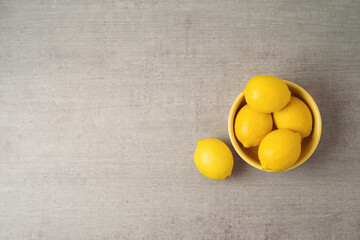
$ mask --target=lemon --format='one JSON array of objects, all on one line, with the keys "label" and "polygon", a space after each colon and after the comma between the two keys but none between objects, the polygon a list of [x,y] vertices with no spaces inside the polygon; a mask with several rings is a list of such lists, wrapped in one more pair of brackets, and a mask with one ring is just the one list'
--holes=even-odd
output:
[{"label": "lemon", "polygon": [[301,137],[304,138],[310,135],[312,130],[312,125],[313,121],[311,112],[307,106],[303,101],[296,97],[291,97],[290,103],[278,112],[274,112],[273,115],[275,124],[279,129],[284,128],[300,133]]},{"label": "lemon", "polygon": [[274,172],[278,172],[286,170],[295,164],[299,157],[301,152],[301,138],[300,134],[291,131],[287,129],[280,129],[273,131],[265,136],[265,137],[260,144],[258,154],[261,165],[264,170],[268,170]]},{"label": "lemon", "polygon": [[254,146],[258,146],[263,138],[270,132],[272,131],[273,126],[273,122],[271,114],[258,112],[254,110],[247,105],[243,106],[236,116],[234,126],[235,134],[238,140],[242,143],[245,148],[248,148]]},{"label": "lemon", "polygon": [[205,176],[212,179],[224,179],[230,176],[232,172],[234,160],[233,162],[233,156],[230,150],[227,145],[223,142],[217,139],[209,138],[210,139],[198,140],[197,147],[194,154],[194,161],[196,166],[201,173]]},{"label": "lemon", "polygon": [[246,101],[249,106],[255,110],[260,112],[269,113],[275,112],[280,110],[288,104],[290,100],[291,94],[285,82],[278,78],[270,75],[260,75],[251,79],[248,83],[246,87],[243,92],[245,96]]}]

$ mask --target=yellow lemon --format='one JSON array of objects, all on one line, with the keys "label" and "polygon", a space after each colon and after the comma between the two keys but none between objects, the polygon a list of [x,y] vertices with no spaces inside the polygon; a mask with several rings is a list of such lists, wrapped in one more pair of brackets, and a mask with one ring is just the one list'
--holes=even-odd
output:
[{"label": "yellow lemon", "polygon": [[272,131],[273,126],[273,122],[271,114],[258,112],[254,110],[247,105],[241,108],[237,115],[235,119],[234,128],[235,134],[238,140],[242,143],[245,148],[248,148],[254,146],[258,146],[263,138],[270,132]]},{"label": "yellow lemon", "polygon": [[268,170],[274,172],[278,172],[286,170],[295,164],[299,157],[301,152],[301,138],[300,134],[291,131],[287,129],[280,129],[273,131],[265,136],[265,137],[260,144],[258,154],[261,165],[264,170]]},{"label": "yellow lemon", "polygon": [[246,87],[243,92],[247,103],[250,107],[257,111],[265,113],[270,113],[275,112],[280,110],[288,104],[290,100],[291,93],[287,86],[285,82],[278,78],[270,75],[260,75],[251,79],[248,83]]},{"label": "yellow lemon", "polygon": [[301,137],[304,138],[310,135],[312,130],[312,123],[313,125],[312,115],[308,107],[303,101],[296,97],[291,97],[290,103],[278,112],[274,112],[273,114],[275,125],[280,129],[284,128],[300,133]]},{"label": "yellow lemon", "polygon": [[227,145],[223,142],[217,139],[209,138],[210,139],[198,140],[197,147],[194,154],[194,161],[196,166],[201,173],[205,176],[212,179],[224,179],[230,176],[232,172],[234,160],[233,162],[233,156],[230,150]]}]

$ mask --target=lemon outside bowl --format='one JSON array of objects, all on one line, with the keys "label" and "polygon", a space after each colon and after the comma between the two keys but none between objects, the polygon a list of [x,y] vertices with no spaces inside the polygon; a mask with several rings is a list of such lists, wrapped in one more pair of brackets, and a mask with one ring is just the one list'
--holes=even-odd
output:
[{"label": "lemon outside bowl", "polygon": [[[320,140],[322,128],[322,124],[321,117],[319,110],[313,98],[302,88],[296,84],[289,81],[283,80],[287,85],[291,92],[292,96],[296,96],[305,102],[309,108],[312,114],[313,120],[313,127],[311,135],[303,139],[301,145],[301,154],[297,162],[293,166],[286,170],[294,169],[304,163],[314,152],[317,147]],[[240,93],[233,104],[230,111],[228,119],[228,130],[231,142],[236,151],[242,159],[252,166],[256,168],[264,171],[261,166],[257,153],[257,147],[248,148],[244,148],[242,144],[237,140],[235,136],[234,125],[235,118],[237,113],[246,103],[243,93]]]}]

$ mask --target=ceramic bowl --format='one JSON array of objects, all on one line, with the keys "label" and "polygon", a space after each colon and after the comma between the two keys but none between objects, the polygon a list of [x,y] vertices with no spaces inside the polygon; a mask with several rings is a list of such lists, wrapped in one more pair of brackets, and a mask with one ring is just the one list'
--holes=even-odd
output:
[{"label": "ceramic bowl", "polygon": [[[313,98],[302,88],[296,84],[289,81],[283,80],[287,85],[291,92],[292,96],[296,96],[305,102],[309,108],[312,114],[313,120],[313,127],[311,135],[303,139],[301,145],[301,154],[297,162],[293,166],[286,170],[294,169],[302,164],[309,159],[314,152],[317,147],[320,140],[322,128],[322,124],[321,117],[319,110]],[[228,119],[228,130],[231,142],[234,148],[240,157],[245,161],[252,166],[256,168],[264,171],[261,166],[257,153],[258,147],[244,148],[242,144],[236,139],[234,129],[234,123],[237,112],[246,104],[245,98],[243,94],[244,93],[240,93],[233,104],[230,111]]]}]

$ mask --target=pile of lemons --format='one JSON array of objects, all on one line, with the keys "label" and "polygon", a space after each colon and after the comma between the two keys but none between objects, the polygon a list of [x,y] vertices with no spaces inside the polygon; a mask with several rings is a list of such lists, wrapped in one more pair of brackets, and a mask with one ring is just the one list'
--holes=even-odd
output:
[{"label": "pile of lemons", "polygon": [[276,77],[268,75],[261,75],[253,78],[249,81],[243,93],[247,104],[241,108],[236,117],[234,125],[236,138],[242,143],[245,148],[254,147],[259,146],[258,151],[258,155],[262,168],[274,172],[278,172],[283,171],[291,167],[299,158],[301,151],[301,140],[311,134],[312,128],[312,115],[308,107],[303,101],[292,95],[285,82]]},{"label": "pile of lemons", "polygon": [[[268,75],[261,75],[253,78],[249,81],[243,92],[245,97],[246,103],[239,111],[236,116],[234,124],[235,135],[239,142],[246,148],[252,147],[256,150],[263,169],[274,172],[278,172],[286,170],[295,164],[299,157],[301,152],[301,143],[302,139],[310,135],[312,131],[312,115],[307,105],[302,100],[292,95],[285,82],[276,77]],[[223,179],[231,175],[233,164],[233,157],[229,148],[222,142],[216,139],[206,139],[199,141],[194,157],[195,163],[200,172],[209,178],[218,179]]]}]

